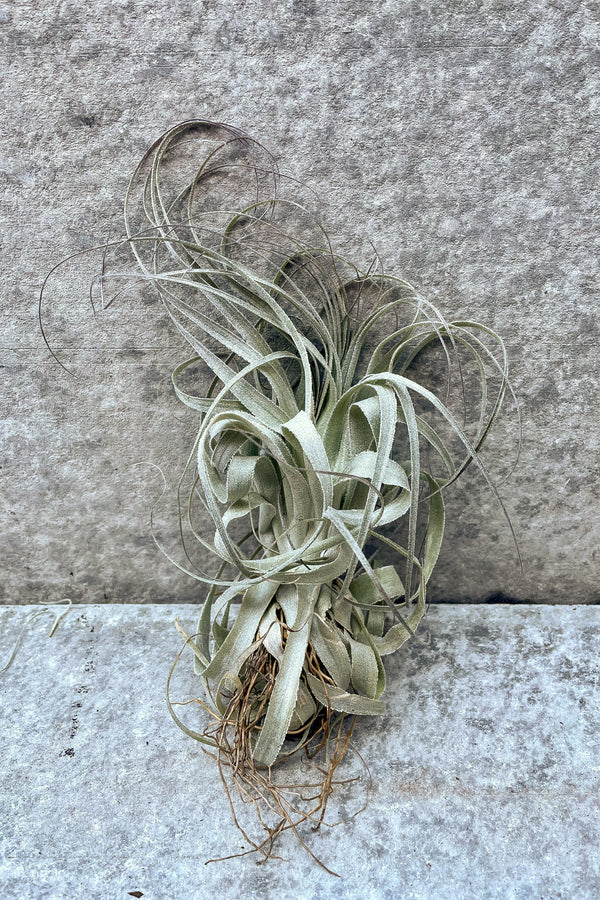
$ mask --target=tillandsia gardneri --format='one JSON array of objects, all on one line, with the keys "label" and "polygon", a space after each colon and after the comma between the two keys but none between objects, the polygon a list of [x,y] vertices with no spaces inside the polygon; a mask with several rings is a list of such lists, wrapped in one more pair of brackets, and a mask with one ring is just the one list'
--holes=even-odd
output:
[{"label": "tillandsia gardneri", "polygon": [[[200,733],[184,724],[170,701],[171,714],[187,733],[227,755],[227,762],[248,778],[294,750],[326,742],[343,716],[378,716],[384,714],[385,673],[382,658],[398,650],[414,633],[425,612],[427,584],[436,563],[444,531],[444,490],[472,461],[483,470],[478,453],[499,410],[508,385],[505,346],[492,330],[471,321],[449,321],[403,280],[378,272],[363,272],[337,256],[302,204],[281,195],[282,177],[263,147],[230,126],[191,120],[174,128],[152,145],[133,176],[125,206],[127,236],[145,279],[157,289],[170,316],[194,353],[174,370],[173,383],[179,400],[198,413],[199,426],[179,490],[183,541],[194,541],[221,564],[215,576],[188,565],[191,575],[208,585],[196,635],[188,638],[216,725]],[[445,399],[418,379],[418,362],[436,347],[444,360],[469,357],[480,387],[474,422],[460,421]],[[189,385],[199,364],[210,368],[212,381],[201,396]]]}]

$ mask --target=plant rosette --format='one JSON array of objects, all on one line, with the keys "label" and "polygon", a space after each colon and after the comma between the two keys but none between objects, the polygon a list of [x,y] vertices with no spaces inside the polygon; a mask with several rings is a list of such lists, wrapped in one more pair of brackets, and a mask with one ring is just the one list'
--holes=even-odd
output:
[{"label": "plant rosette", "polygon": [[[266,149],[233,127],[205,121],[189,121],[172,128],[148,150],[133,175],[125,203],[126,242],[134,252],[143,280],[157,290],[170,318],[194,353],[173,371],[173,387],[180,400],[198,414],[198,427],[178,490],[185,563],[179,566],[208,587],[195,635],[184,635],[205,691],[200,702],[209,712],[210,724],[201,732],[183,722],[167,689],[168,708],[178,725],[216,756],[227,789],[231,776],[243,797],[276,813],[273,825],[259,816],[267,837],[249,844],[268,857],[279,834],[300,824],[322,822],[336,769],[348,747],[356,716],[383,716],[386,678],[382,658],[397,651],[414,634],[426,610],[427,585],[436,564],[444,532],[444,491],[473,462],[497,495],[478,454],[510,387],[504,343],[491,329],[468,320],[449,321],[404,280],[355,267],[335,254],[324,231],[295,195],[305,188],[281,176]],[[311,757],[322,748],[326,760],[313,801],[303,807],[273,775],[274,764],[300,751]],[[459,371],[460,415],[452,411],[451,372]],[[192,544],[203,561],[215,556],[219,568],[211,574],[193,558]],[[196,375],[199,366],[211,373],[207,388]]]}]

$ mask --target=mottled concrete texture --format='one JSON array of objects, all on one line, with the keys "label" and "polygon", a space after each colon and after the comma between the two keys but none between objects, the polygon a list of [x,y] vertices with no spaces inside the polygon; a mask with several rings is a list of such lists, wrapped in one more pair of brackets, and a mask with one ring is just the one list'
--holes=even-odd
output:
[{"label": "mottled concrete texture", "polygon": [[[73,379],[53,361],[40,339],[36,300],[43,277],[58,260],[118,232],[122,199],[130,172],[148,144],[177,121],[201,115],[235,124],[260,139],[274,152],[283,171],[300,178],[321,196],[321,214],[340,250],[368,265],[375,245],[387,270],[401,272],[449,315],[479,318],[502,333],[508,344],[515,388],[522,404],[524,446],[519,468],[500,489],[518,535],[525,571],[521,580],[509,530],[484,485],[471,473],[450,494],[447,541],[431,587],[434,599],[482,599],[494,595],[537,601],[594,602],[599,598],[598,524],[599,316],[600,236],[597,191],[599,181],[600,5],[594,0],[415,2],[220,0],[95,0],[39,3],[0,4],[2,147],[0,153],[0,265],[3,434],[1,543],[4,601],[21,603],[70,596],[85,602],[197,599],[199,589],[156,551],[149,530],[150,505],[163,486],[154,462],[173,483],[191,442],[194,424],[170,395],[169,370],[180,357],[177,340],[149,302],[123,297],[113,316],[95,321],[87,301],[87,286],[99,258],[82,258],[54,281],[45,312],[48,337]],[[485,461],[500,483],[514,457],[517,430],[508,411],[486,449]],[[166,521],[160,538],[170,547],[174,539]]]},{"label": "mottled concrete texture", "polygon": [[[251,856],[205,866],[206,860],[248,847],[234,828],[213,761],[172,723],[163,698],[167,673],[181,643],[172,623],[179,609],[169,606],[113,606],[73,608],[50,641],[39,622],[28,632],[11,669],[2,678],[1,751],[4,775],[0,798],[0,896],[6,900],[127,899],[129,892],[140,891],[147,900],[181,897],[266,900],[440,898],[518,900],[595,900],[600,894],[600,666],[600,611],[594,607],[433,606],[421,635],[426,644],[413,643],[388,662],[388,713],[382,720],[364,719],[355,732],[355,748],[369,765],[371,783],[355,757],[349,757],[340,774],[361,776],[355,786],[335,789],[328,818],[343,825],[300,834],[341,880],[325,874],[290,837],[279,847],[286,861],[257,866]],[[198,695],[190,658],[184,657],[172,694],[177,701]],[[6,607],[0,614],[3,656],[28,609]],[[198,728],[202,715],[195,705],[178,708],[188,725]],[[183,606],[182,625],[193,629],[192,609]],[[247,827],[253,821],[247,810],[240,819]],[[367,810],[350,818],[366,799]],[[295,764],[289,776],[299,778]]]}]

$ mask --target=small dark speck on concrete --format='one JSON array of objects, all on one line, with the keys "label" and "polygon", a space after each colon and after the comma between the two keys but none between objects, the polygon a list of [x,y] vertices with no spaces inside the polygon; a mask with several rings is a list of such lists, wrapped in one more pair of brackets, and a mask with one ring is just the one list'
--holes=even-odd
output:
[{"label": "small dark speck on concrete", "polygon": [[140,898],[144,896],[143,892],[135,890],[136,891],[132,891],[128,892],[128,895],[136,898]]},{"label": "small dark speck on concrete", "polygon": [[90,128],[98,124],[98,119],[93,115],[80,115],[76,117],[76,121],[80,124]]},{"label": "small dark speck on concrete", "polygon": [[73,758],[75,754],[75,752],[74,748],[67,748],[60,752],[59,756],[63,757],[66,756]]},{"label": "small dark speck on concrete", "polygon": [[467,717],[466,723],[471,726],[485,732],[494,732],[494,724],[492,720],[484,718],[475,718]]}]

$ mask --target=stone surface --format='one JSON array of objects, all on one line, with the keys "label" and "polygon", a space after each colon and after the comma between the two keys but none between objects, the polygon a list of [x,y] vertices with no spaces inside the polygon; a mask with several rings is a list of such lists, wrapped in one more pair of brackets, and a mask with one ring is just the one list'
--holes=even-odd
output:
[{"label": "stone surface", "polygon": [[[489,898],[593,900],[600,892],[600,665],[600,611],[594,607],[433,606],[419,638],[386,662],[388,714],[381,720],[365,719],[357,727],[353,744],[370,768],[370,782],[356,755],[348,757],[340,776],[359,775],[355,785],[336,788],[327,818],[344,824],[315,833],[300,831],[310,847],[341,879],[326,874],[290,837],[279,847],[286,861],[257,866],[250,856],[206,865],[206,860],[248,848],[234,827],[213,761],[171,722],[163,696],[168,671],[182,643],[172,624],[178,611],[188,632],[195,627],[192,608],[154,605],[74,607],[50,641],[39,620],[26,632],[12,667],[2,676],[1,752],[4,776],[0,796],[0,895],[7,900],[62,900],[66,897],[126,898],[135,890],[150,900],[172,897],[274,900],[278,898],[372,898]],[[190,657],[184,656],[173,685],[172,699],[184,701],[199,694]],[[31,607],[0,610],[3,658]],[[196,705],[177,708],[188,725],[197,728],[203,719]],[[242,824],[252,825],[250,813],[242,811]],[[350,818],[366,799],[366,810]],[[289,776],[300,777],[294,763]]]},{"label": "stone surface", "polygon": [[[0,231],[3,454],[1,541],[4,602],[26,602],[72,594],[84,601],[193,600],[198,589],[155,551],[149,528],[149,508],[161,485],[145,461],[161,465],[172,484],[191,442],[194,428],[168,395],[169,370],[179,353],[176,339],[149,305],[123,297],[114,316],[96,322],[87,302],[87,284],[100,262],[92,253],[56,275],[43,313],[48,336],[57,356],[81,378],[71,378],[51,359],[40,338],[36,302],[43,276],[61,259],[119,233],[121,204],[129,175],[143,150],[167,127],[194,115],[231,122],[265,142],[283,169],[320,194],[322,217],[340,250],[368,264],[375,245],[387,270],[402,272],[449,316],[469,315],[495,327],[506,338],[523,418],[524,446],[518,471],[500,489],[518,536],[524,563],[522,579],[503,515],[474,474],[453,490],[446,545],[431,587],[436,599],[480,599],[493,595],[552,602],[598,601],[598,348],[599,222],[596,195],[600,36],[600,11],[596,0],[514,2],[507,0],[368,2],[356,0],[223,3],[185,0],[92,0],[86,2],[0,4],[1,73]],[[501,481],[515,456],[516,428],[508,411],[485,453],[488,468]]]}]

